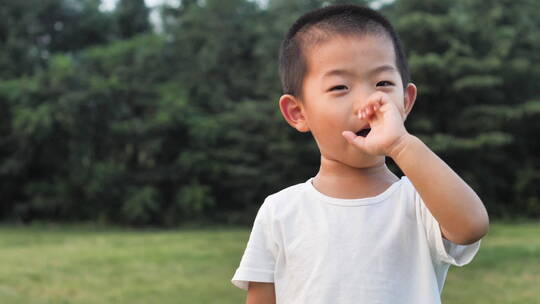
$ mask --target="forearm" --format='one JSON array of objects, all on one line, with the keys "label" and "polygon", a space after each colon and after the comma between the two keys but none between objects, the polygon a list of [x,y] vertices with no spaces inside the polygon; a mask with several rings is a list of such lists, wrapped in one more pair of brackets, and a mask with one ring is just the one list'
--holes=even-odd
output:
[{"label": "forearm", "polygon": [[455,243],[464,244],[471,243],[479,239],[487,233],[489,225],[487,212],[482,202],[475,192],[442,160],[419,139],[411,135],[407,135],[396,146],[390,155],[396,163],[413,184],[428,208],[440,225],[446,238]]},{"label": "forearm", "polygon": [[276,304],[275,294],[275,290],[274,283],[250,282],[249,281],[247,296],[246,300],[246,304]]}]

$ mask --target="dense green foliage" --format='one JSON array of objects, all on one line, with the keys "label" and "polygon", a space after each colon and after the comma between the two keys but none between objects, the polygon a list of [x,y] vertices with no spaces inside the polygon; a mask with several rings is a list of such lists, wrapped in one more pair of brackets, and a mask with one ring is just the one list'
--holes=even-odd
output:
[{"label": "dense green foliage", "polygon": [[[280,89],[276,62],[279,43],[289,25],[303,12],[330,3],[352,2],[362,4],[367,1],[271,0],[264,8],[248,0],[181,1],[179,6],[161,6],[161,31],[150,32],[149,11],[142,1],[120,1],[113,12],[99,10],[99,0],[0,1],[0,176],[1,218],[22,221],[41,219],[66,220],[94,220],[132,224],[175,225],[188,221],[210,221],[228,223],[249,223],[265,196],[293,183],[301,182],[314,175],[318,166],[317,148],[310,136],[292,131],[280,116],[277,106]],[[538,132],[540,111],[540,92],[537,85],[540,74],[540,20],[535,15],[540,3],[533,0],[504,1],[456,0],[398,0],[380,9],[395,23],[408,51],[413,80],[419,88],[419,98],[407,123],[410,131],[420,136],[477,190],[493,217],[540,216],[539,182],[540,176]]]},{"label": "dense green foliage", "polygon": [[389,11],[408,47],[413,79],[419,88],[419,97],[410,119],[411,130],[418,134],[475,188],[484,200],[490,213],[497,216],[516,214],[539,217],[540,213],[539,187],[540,177],[540,147],[537,140],[537,135],[540,128],[540,91],[536,83],[540,76],[540,21],[533,12],[540,7],[540,2],[532,0],[448,1],[407,0],[396,2],[396,6]]}]

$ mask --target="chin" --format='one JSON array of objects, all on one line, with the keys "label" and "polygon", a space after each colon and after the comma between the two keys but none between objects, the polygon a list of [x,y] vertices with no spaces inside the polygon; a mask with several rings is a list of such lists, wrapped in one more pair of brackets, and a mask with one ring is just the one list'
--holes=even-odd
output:
[{"label": "chin", "polygon": [[358,158],[349,162],[348,163],[349,166],[360,169],[363,169],[375,167],[386,164],[385,163],[385,157],[383,156],[370,156],[366,157]]},{"label": "chin", "polygon": [[321,153],[321,161],[324,159],[331,162],[338,163],[342,165],[358,169],[362,169],[376,167],[385,164],[385,156],[374,156],[366,154],[355,149],[353,150],[344,150],[340,153],[341,152],[331,151],[335,153]]}]

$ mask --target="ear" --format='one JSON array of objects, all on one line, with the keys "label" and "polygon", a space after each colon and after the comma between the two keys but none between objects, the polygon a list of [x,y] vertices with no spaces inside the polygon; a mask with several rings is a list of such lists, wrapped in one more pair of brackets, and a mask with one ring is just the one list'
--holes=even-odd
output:
[{"label": "ear", "polygon": [[298,98],[289,94],[285,94],[280,97],[279,104],[280,109],[283,116],[289,125],[301,132],[308,132],[309,128],[306,122],[303,105]]},{"label": "ear", "polygon": [[417,94],[417,90],[416,86],[412,83],[409,83],[405,89],[404,92],[404,101],[405,119],[411,111],[414,105],[416,98]]}]

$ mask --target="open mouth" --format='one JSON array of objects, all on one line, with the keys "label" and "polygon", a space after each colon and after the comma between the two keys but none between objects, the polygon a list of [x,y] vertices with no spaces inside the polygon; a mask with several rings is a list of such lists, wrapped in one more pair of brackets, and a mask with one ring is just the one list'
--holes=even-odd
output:
[{"label": "open mouth", "polygon": [[359,130],[361,131],[356,132],[356,135],[359,136],[366,137],[371,130],[371,128],[365,128],[363,129]]}]

